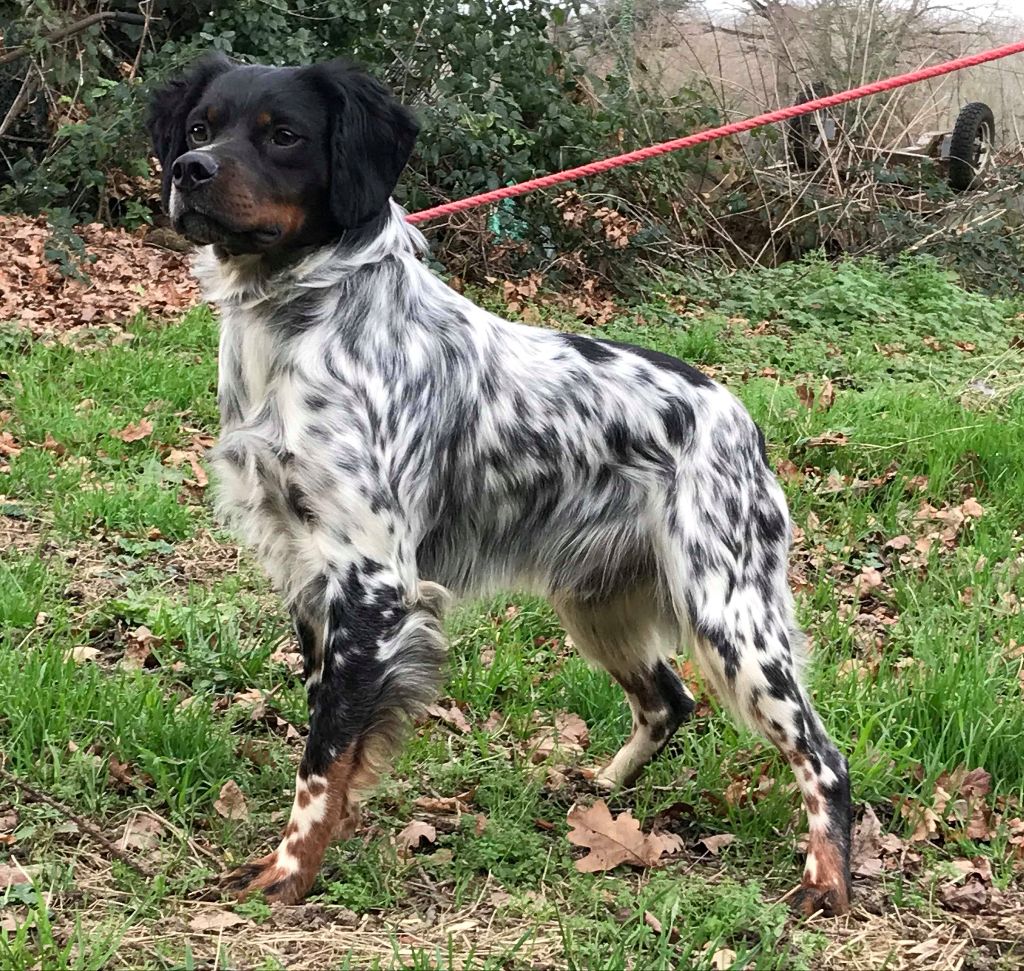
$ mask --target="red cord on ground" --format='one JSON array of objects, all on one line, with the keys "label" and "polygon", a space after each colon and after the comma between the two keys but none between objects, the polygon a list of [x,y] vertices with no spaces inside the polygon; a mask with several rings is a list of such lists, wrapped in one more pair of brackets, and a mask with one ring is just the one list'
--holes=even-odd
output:
[{"label": "red cord on ground", "polygon": [[409,223],[418,223],[459,212],[562,183],[598,174],[618,167],[637,163],[647,159],[806,114],[963,69],[1024,52],[1024,40],[991,50],[959,58],[831,95],[773,111],[616,156],[441,205],[408,215]]}]

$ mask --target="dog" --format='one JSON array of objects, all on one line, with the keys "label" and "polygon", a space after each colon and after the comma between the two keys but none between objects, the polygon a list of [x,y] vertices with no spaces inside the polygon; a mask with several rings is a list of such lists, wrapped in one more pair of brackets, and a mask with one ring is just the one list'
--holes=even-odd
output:
[{"label": "dog", "polygon": [[309,893],[330,840],[350,836],[358,822],[358,807],[412,722],[439,694],[447,654],[441,619],[447,600],[515,589],[546,596],[581,652],[619,681],[632,711],[632,735],[595,779],[602,788],[628,787],[696,707],[668,659],[685,645],[726,708],[777,746],[794,770],[810,825],[806,867],[793,901],[805,913],[841,914],[849,908],[850,796],[846,761],[828,735],[800,680],[801,644],[786,574],[791,528],[785,498],[768,463],[763,434],[738,400],[698,370],[668,355],[626,344],[501,320],[452,290],[420,261],[426,242],[390,198],[419,133],[415,117],[377,81],[344,61],[280,68],[241,64],[210,54],[153,94],[148,126],[162,169],[162,199],[174,227],[198,246],[194,270],[221,317],[218,393],[222,430],[212,457],[219,485],[218,511],[256,552],[291,614],[304,662],[310,724],[287,829],[275,851],[226,875],[225,887],[241,896],[260,890],[271,900],[296,903]]}]

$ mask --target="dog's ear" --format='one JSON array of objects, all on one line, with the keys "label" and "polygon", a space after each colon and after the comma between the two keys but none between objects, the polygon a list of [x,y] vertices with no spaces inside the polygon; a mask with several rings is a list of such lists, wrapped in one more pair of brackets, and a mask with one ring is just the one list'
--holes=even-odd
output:
[{"label": "dog's ear", "polygon": [[171,79],[152,93],[146,125],[162,169],[162,204],[167,209],[171,185],[171,170],[173,161],[187,150],[185,125],[187,117],[213,79],[238,65],[221,52],[211,52],[198,58],[183,75]]},{"label": "dog's ear", "polygon": [[384,210],[413,149],[419,126],[411,111],[401,104],[381,83],[345,61],[337,60],[309,67],[309,75],[327,99],[331,117],[330,148],[331,170],[330,203],[333,216],[342,229],[353,229],[368,222]]}]

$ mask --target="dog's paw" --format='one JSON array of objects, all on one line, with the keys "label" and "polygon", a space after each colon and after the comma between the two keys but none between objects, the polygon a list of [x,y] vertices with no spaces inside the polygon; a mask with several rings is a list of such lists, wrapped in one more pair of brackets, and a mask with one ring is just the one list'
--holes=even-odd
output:
[{"label": "dog's paw", "polygon": [[846,914],[849,910],[849,892],[846,886],[821,886],[804,884],[796,890],[790,901],[790,905],[794,911],[806,917],[818,914],[828,917],[836,917]]},{"label": "dog's paw", "polygon": [[315,876],[310,877],[298,869],[289,869],[280,865],[277,852],[243,865],[221,876],[219,882],[221,889],[243,901],[254,893],[262,892],[268,901],[286,904],[296,904],[302,901],[308,892]]}]

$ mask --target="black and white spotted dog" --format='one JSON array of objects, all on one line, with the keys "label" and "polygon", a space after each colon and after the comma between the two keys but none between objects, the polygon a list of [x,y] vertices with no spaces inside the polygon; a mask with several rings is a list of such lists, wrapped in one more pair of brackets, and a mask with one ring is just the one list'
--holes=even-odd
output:
[{"label": "black and white spotted dog", "polygon": [[690,366],[658,352],[577,335],[565,335],[498,319],[451,290],[419,261],[426,243],[389,198],[415,142],[417,122],[378,82],[338,61],[299,68],[243,66],[210,55],[154,95],[149,127],[163,168],[163,197],[175,227],[199,245],[195,271],[221,314],[218,391],[223,430],[215,456],[223,512],[255,550],[291,610],[303,655],[311,724],[288,828],[277,850],[228,876],[229,888],[295,902],[308,892],[330,839],[353,832],[358,802],[400,739],[402,729],[440,690],[446,651],[440,618],[449,590],[463,597],[516,588],[548,596],[581,651],[621,683],[633,712],[633,734],[596,779],[607,788],[630,784],[695,707],[667,659],[685,644],[724,704],[781,749],[796,773],[809,820],[810,842],[798,906],[840,914],[848,908],[850,803],[846,762],[827,735],[799,679],[800,645],[786,573],[790,528],[785,499],[766,461],[763,436],[736,398]]}]

